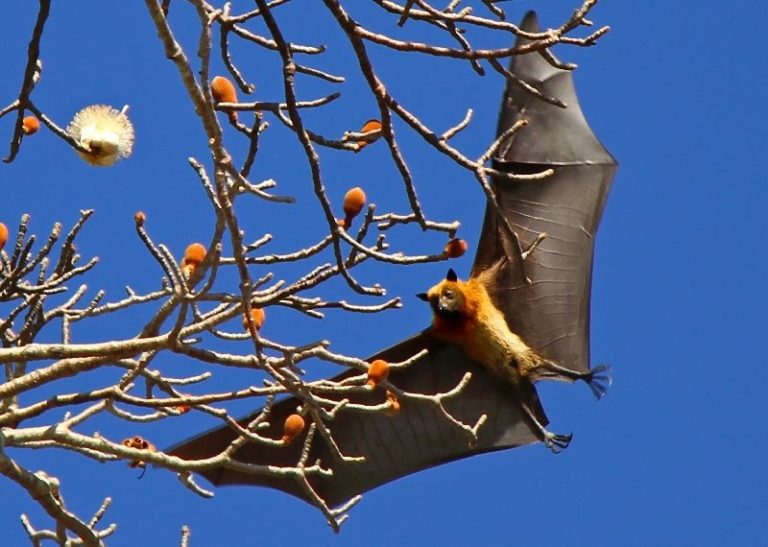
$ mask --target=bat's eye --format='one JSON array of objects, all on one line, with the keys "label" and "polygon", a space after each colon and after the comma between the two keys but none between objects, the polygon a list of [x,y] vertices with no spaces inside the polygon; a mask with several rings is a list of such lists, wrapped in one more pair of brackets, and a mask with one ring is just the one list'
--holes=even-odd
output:
[{"label": "bat's eye", "polygon": [[448,289],[449,290],[445,290],[442,294],[443,297],[447,299],[452,299],[454,298],[454,294],[452,290]]}]

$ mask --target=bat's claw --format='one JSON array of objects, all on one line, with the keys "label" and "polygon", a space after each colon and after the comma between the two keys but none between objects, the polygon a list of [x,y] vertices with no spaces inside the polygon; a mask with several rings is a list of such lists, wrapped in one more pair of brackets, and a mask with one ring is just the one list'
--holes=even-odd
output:
[{"label": "bat's claw", "polygon": [[572,438],[572,434],[565,435],[555,434],[545,430],[543,442],[554,454],[559,454],[563,450],[569,446]]},{"label": "bat's claw", "polygon": [[610,374],[610,366],[606,364],[602,364],[590,370],[590,372],[582,379],[587,383],[598,401],[606,394],[608,388],[612,382],[612,378]]}]

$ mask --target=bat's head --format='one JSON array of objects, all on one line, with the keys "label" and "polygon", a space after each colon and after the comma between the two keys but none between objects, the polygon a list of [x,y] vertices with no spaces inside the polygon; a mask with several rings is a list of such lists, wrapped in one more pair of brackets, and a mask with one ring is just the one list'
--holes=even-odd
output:
[{"label": "bat's head", "polygon": [[453,269],[449,269],[445,279],[436,285],[429,289],[428,293],[421,293],[416,296],[429,303],[435,315],[441,318],[451,320],[459,320],[465,318],[467,311],[467,300],[463,282],[458,280],[457,276]]}]

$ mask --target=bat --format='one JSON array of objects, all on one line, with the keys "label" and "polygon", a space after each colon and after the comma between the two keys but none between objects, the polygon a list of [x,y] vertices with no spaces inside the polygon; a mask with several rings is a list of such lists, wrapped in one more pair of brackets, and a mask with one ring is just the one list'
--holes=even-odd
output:
[{"label": "bat", "polygon": [[[589,323],[591,276],[595,233],[618,164],[593,134],[579,106],[570,72],[553,67],[539,52],[513,57],[509,70],[545,95],[562,100],[568,108],[552,105],[508,80],[503,99],[497,135],[523,117],[529,124],[493,157],[496,170],[521,174],[537,173],[554,167],[554,175],[538,181],[514,181],[496,177],[491,184],[499,207],[516,237],[510,233],[494,207],[487,206],[471,277],[483,277],[485,287],[513,331],[540,355],[558,366],[547,374],[554,380],[572,381],[589,372]],[[388,382],[408,392],[427,394],[444,393],[456,387],[468,371],[473,375],[458,396],[443,400],[445,410],[464,424],[476,424],[482,415],[488,416],[473,441],[434,404],[408,400],[395,415],[340,410],[328,426],[342,454],[365,457],[363,462],[343,462],[319,435],[314,437],[308,462],[319,461],[334,472],[331,476],[312,476],[310,486],[328,506],[336,506],[367,490],[420,470],[481,453],[517,447],[543,440],[541,430],[531,423],[526,407],[542,428],[549,423],[532,381],[514,390],[471,359],[456,345],[439,341],[427,329],[371,357],[399,363],[427,348],[428,352],[405,369],[393,369]],[[316,505],[316,501],[295,478],[262,474],[222,466],[198,471],[214,485],[245,484],[275,488]],[[232,457],[240,463],[294,467],[301,457],[303,435],[287,446],[268,446],[246,442]],[[226,425],[185,441],[166,452],[187,460],[209,458],[222,452],[239,436],[234,429]],[[294,397],[274,403],[269,414],[270,427],[259,434],[280,439],[284,419],[295,411],[300,402]],[[378,388],[370,392],[346,396],[354,403],[377,404],[385,402],[385,390]],[[529,32],[540,32],[536,14],[530,11],[520,27]],[[350,370],[334,379],[343,380],[361,373]],[[245,427],[258,412],[239,421]],[[527,42],[518,38],[517,46]]]},{"label": "bat", "polygon": [[[444,280],[417,296],[430,304],[433,311],[433,322],[427,334],[440,341],[459,347],[469,359],[481,365],[491,374],[508,386],[529,424],[548,448],[557,453],[568,446],[572,436],[555,434],[545,429],[542,423],[546,418],[535,394],[533,383],[543,378],[553,378],[573,381],[583,380],[600,400],[610,383],[607,365],[601,365],[586,372],[574,371],[547,358],[540,352],[532,348],[516,333],[509,328],[509,322],[488,292],[497,288],[500,279],[504,279],[515,256],[520,257],[518,271],[522,271],[526,258],[537,244],[533,244],[525,253],[508,252],[499,254],[495,263],[477,272],[466,282],[459,279],[452,268]],[[513,241],[517,237],[508,232]]]}]

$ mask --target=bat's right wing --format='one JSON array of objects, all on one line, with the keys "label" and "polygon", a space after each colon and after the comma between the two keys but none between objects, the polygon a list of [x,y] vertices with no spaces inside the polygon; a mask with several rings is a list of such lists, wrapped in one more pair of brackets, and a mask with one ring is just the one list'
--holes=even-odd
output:
[{"label": "bat's right wing", "polygon": [[[571,72],[553,67],[538,51],[512,58],[510,71],[522,80],[566,104],[566,109],[544,101],[510,81],[504,95],[498,130],[499,135],[520,119],[526,119],[529,124],[516,134],[510,146],[502,146],[494,162],[497,169],[518,174],[533,174],[552,168],[554,175],[542,180],[524,181],[494,180],[493,185],[499,206],[518,238],[524,253],[543,233],[547,237],[522,261],[516,244],[491,207],[487,209],[472,276],[484,276],[488,288],[498,307],[504,312],[511,329],[542,355],[573,371],[584,372],[589,370],[589,319],[592,264],[595,234],[617,164],[595,136],[583,115],[575,91]],[[529,12],[520,27],[529,32],[540,32],[535,13]],[[525,45],[527,40],[519,39],[516,45]]]}]

